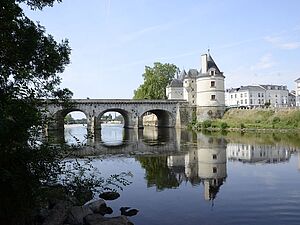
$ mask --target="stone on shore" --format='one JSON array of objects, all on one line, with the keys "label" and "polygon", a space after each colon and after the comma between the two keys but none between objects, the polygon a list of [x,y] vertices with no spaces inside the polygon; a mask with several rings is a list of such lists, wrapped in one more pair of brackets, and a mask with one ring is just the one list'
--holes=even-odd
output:
[{"label": "stone on shore", "polygon": [[59,201],[58,203],[54,205],[54,207],[50,210],[49,214],[45,219],[43,223],[43,225],[60,225],[64,223],[64,222],[67,218],[69,213],[72,206],[71,202],[65,201]]},{"label": "stone on shore", "polygon": [[73,207],[72,207],[69,214],[67,219],[67,223],[74,225],[82,225],[84,221],[84,218],[88,215],[93,214],[93,211],[87,206],[75,206]]}]

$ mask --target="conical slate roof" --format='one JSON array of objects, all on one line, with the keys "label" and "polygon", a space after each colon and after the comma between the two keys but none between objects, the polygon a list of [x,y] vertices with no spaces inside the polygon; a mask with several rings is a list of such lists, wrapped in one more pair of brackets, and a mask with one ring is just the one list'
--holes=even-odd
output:
[{"label": "conical slate roof", "polygon": [[179,80],[183,80],[187,74],[185,70],[183,69],[180,74],[179,76]]},{"label": "conical slate roof", "polygon": [[221,72],[216,64],[210,54],[208,54],[207,61],[207,70],[212,69],[210,68],[215,68],[217,71],[217,73],[221,73]]},{"label": "conical slate roof", "polygon": [[197,78],[197,77],[199,73],[197,69],[190,69],[185,77],[186,78]]}]

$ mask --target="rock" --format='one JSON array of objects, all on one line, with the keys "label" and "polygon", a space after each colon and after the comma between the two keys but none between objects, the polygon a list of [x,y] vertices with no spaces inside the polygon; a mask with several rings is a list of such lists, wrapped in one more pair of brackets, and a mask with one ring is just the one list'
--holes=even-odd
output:
[{"label": "rock", "polygon": [[84,218],[88,215],[93,214],[93,211],[87,206],[75,206],[73,207],[72,207],[69,214],[67,218],[67,223],[74,225],[79,225],[83,224]]},{"label": "rock", "polygon": [[101,206],[98,212],[99,213],[102,215],[108,214],[112,214],[113,212],[112,208],[105,206],[101,207],[103,206]]},{"label": "rock", "polygon": [[93,192],[90,190],[83,190],[82,188],[80,189],[75,191],[74,196],[77,200],[79,205],[83,205],[85,203],[89,201],[93,198]]},{"label": "rock", "polygon": [[103,215],[99,214],[90,214],[92,215],[87,215],[84,219],[84,224],[87,225],[96,225],[105,220]]},{"label": "rock", "polygon": [[85,224],[88,225],[131,225],[132,223],[124,216],[112,217],[110,218],[101,216],[100,214],[92,214],[94,215],[89,215],[86,217],[85,218]]},{"label": "rock", "polygon": [[100,208],[106,207],[106,204],[104,200],[103,199],[99,199],[97,200],[96,200],[89,202],[88,202],[84,205],[87,206],[95,213],[98,213]]},{"label": "rock", "polygon": [[136,209],[130,209],[130,207],[122,207],[120,208],[121,214],[122,215],[131,217],[129,216],[134,216],[140,211]]},{"label": "rock", "polygon": [[50,210],[49,214],[45,219],[43,223],[43,225],[62,225],[68,216],[69,213],[72,206],[72,205],[70,202],[66,201],[60,201]]},{"label": "rock", "polygon": [[114,200],[120,197],[120,194],[116,192],[104,192],[100,194],[99,197],[105,200]]}]

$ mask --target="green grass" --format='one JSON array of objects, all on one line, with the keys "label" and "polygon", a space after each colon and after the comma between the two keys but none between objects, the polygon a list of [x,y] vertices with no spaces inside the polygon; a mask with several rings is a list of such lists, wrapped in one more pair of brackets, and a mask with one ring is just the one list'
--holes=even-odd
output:
[{"label": "green grass", "polygon": [[249,110],[241,109],[229,109],[224,115],[222,119],[210,120],[205,121],[201,122],[197,122],[193,125],[194,130],[209,129],[218,129],[222,130],[239,129],[296,129],[300,128],[300,110],[294,109],[281,109],[277,110],[267,109],[253,109]]}]

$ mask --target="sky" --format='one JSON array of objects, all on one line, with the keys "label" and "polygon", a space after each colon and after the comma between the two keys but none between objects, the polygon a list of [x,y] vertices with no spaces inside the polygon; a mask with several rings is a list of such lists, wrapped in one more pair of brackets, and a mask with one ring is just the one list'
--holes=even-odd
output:
[{"label": "sky", "polygon": [[39,11],[32,11],[23,5],[26,15],[34,21],[39,21],[56,40],[68,39],[72,49],[71,62],[62,74],[62,87],[68,87],[74,94],[73,98],[121,99],[133,97],[133,93],[143,81],[144,66],[153,66],[153,62],[172,63],[185,70],[192,68],[200,69],[200,56],[210,49],[210,53],[218,66],[225,76],[225,88],[254,84],[270,84],[287,85],[290,91],[296,88],[294,81],[300,77],[300,18],[299,14],[300,4],[299,0],[177,0],[63,0],[63,2]]}]

